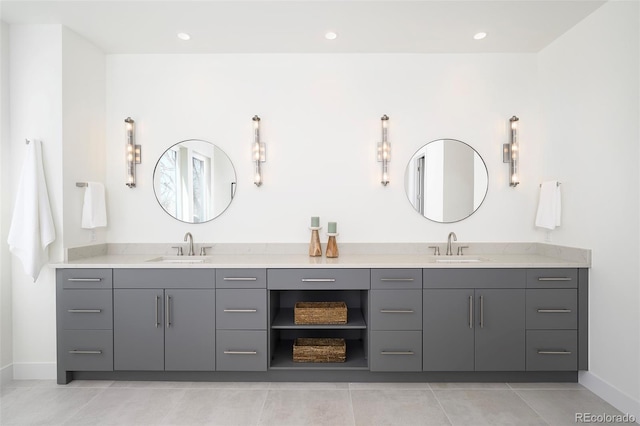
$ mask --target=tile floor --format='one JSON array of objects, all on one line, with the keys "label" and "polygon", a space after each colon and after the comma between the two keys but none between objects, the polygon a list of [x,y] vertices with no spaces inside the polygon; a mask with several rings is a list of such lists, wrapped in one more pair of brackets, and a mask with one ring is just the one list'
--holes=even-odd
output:
[{"label": "tile floor", "polygon": [[65,386],[57,386],[54,381],[13,381],[2,388],[0,396],[0,425],[214,425],[367,425],[576,425],[575,413],[621,414],[618,410],[578,384],[568,383],[486,383],[241,383],[171,382],[74,381]]}]

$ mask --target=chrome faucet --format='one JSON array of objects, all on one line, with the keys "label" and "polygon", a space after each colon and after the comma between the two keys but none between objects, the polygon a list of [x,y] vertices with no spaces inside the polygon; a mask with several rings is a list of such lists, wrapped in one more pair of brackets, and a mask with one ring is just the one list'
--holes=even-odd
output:
[{"label": "chrome faucet", "polygon": [[193,241],[193,237],[191,233],[189,232],[187,232],[184,237],[184,239],[185,243],[188,239],[189,240],[188,253],[189,256],[191,256],[195,255]]},{"label": "chrome faucet", "polygon": [[447,242],[446,255],[453,255],[452,248],[452,239],[453,237],[453,241],[457,241],[457,237],[455,233],[454,232],[450,232],[448,236]]}]

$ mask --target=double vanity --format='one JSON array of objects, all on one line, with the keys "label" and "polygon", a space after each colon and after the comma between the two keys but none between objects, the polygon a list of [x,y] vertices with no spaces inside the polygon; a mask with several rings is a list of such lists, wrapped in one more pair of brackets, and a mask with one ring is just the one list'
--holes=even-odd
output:
[{"label": "double vanity", "polygon": [[[74,379],[262,381],[577,381],[577,372],[588,368],[587,348],[589,251],[541,244],[493,244],[486,249],[478,242],[463,256],[434,256],[433,250],[419,244],[408,250],[374,245],[367,250],[341,248],[341,258],[333,259],[286,253],[280,249],[267,253],[224,253],[219,250],[208,256],[120,254],[104,247],[103,253],[55,265],[57,286],[57,333],[58,383],[65,384]],[[347,348],[345,363],[294,363],[291,346],[297,337],[338,337],[346,340]],[[335,325],[299,325],[294,323],[294,304],[303,301],[344,301],[348,307],[348,323]]]}]

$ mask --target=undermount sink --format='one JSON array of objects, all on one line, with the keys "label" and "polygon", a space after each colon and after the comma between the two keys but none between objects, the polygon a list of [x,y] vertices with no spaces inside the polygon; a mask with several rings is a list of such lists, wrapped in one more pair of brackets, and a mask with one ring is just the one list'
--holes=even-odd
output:
[{"label": "undermount sink", "polygon": [[184,264],[194,264],[210,262],[212,256],[162,256],[147,260],[147,262],[165,263]]},{"label": "undermount sink", "polygon": [[445,258],[439,258],[435,259],[435,262],[440,263],[475,263],[484,262],[489,259],[479,257],[457,256],[448,256]]}]

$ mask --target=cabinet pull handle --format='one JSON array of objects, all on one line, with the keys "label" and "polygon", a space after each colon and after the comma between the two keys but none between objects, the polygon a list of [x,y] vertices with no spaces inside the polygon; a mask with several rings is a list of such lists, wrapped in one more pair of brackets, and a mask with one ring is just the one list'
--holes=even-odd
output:
[{"label": "cabinet pull handle", "polygon": [[155,327],[158,328],[160,324],[159,319],[159,312],[158,305],[160,297],[157,294],[155,297]]},{"label": "cabinet pull handle", "polygon": [[570,351],[564,351],[566,350],[558,351],[538,350],[537,353],[541,355],[570,355],[573,353]]},{"label": "cabinet pull handle", "polygon": [[380,351],[381,355],[414,355],[414,352],[412,351]]},{"label": "cabinet pull handle", "polygon": [[380,281],[385,282],[391,282],[395,281],[402,282],[413,282],[414,280],[414,278],[381,278]]},{"label": "cabinet pull handle", "polygon": [[226,281],[257,281],[257,277],[223,277],[223,280]]},{"label": "cabinet pull handle", "polygon": [[480,297],[480,327],[483,328],[484,328],[484,300],[482,294]]},{"label": "cabinet pull handle", "polygon": [[168,295],[167,294],[166,301],[166,314],[167,320],[166,327],[169,328],[172,326],[171,313],[171,307],[172,297]]},{"label": "cabinet pull handle", "polygon": [[232,313],[253,313],[257,312],[257,309],[224,309],[223,312]]},{"label": "cabinet pull handle", "polygon": [[469,296],[469,328],[472,329],[473,329],[473,317],[474,319],[473,312],[473,304],[474,306],[473,300],[473,296]]},{"label": "cabinet pull handle", "polygon": [[102,281],[102,278],[68,278],[68,281],[75,282],[98,282]]},{"label": "cabinet pull handle", "polygon": [[100,313],[103,311],[100,309],[68,309],[68,312],[71,313]]},{"label": "cabinet pull handle", "polygon": [[380,312],[383,313],[414,313],[414,310],[401,310],[385,309],[381,309]]},{"label": "cabinet pull handle", "polygon": [[333,278],[302,278],[301,281],[304,282],[334,282],[337,281]]},{"label": "cabinet pull handle", "polygon": [[223,353],[225,354],[232,355],[257,355],[257,351],[224,351]]},{"label": "cabinet pull handle", "polygon": [[538,281],[570,281],[573,279],[570,277],[538,277]]},{"label": "cabinet pull handle", "polygon": [[537,312],[540,313],[570,313],[573,311],[570,309],[537,309]]},{"label": "cabinet pull handle", "polygon": [[100,350],[77,350],[73,349],[75,350],[69,350],[68,353],[71,354],[102,354],[102,351]]}]

